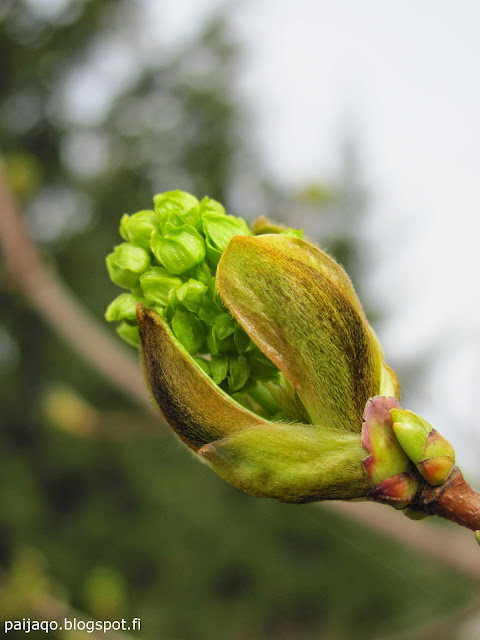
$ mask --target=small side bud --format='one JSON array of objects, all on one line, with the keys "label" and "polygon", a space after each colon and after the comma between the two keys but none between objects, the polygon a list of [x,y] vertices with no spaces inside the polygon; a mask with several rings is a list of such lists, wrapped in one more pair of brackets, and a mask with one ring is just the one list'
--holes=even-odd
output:
[{"label": "small side bud", "polygon": [[428,514],[421,510],[416,508],[407,506],[407,507],[403,509],[403,514],[411,520],[417,521],[422,520],[428,517]]},{"label": "small side bud", "polygon": [[404,509],[414,498],[418,490],[418,483],[412,473],[404,472],[388,478],[369,491],[367,498],[376,502],[390,505],[397,509]]},{"label": "small side bud", "polygon": [[433,486],[438,486],[444,483],[449,476],[453,468],[455,460],[448,456],[439,456],[420,462],[417,466],[417,468],[420,473],[429,484]]},{"label": "small side bud", "polygon": [[205,341],[205,335],[203,326],[199,319],[191,312],[183,308],[178,308],[173,316],[172,323],[172,328],[175,336],[178,340],[185,348],[189,354],[194,354],[200,351]]},{"label": "small side bud", "polygon": [[415,465],[422,476],[430,485],[435,486],[443,484],[450,474],[455,463],[455,452],[451,444],[435,429],[425,420],[410,411],[397,408],[393,408],[390,412],[393,422],[393,430],[402,448]]},{"label": "small side bud", "polygon": [[407,471],[409,464],[409,460],[396,438],[392,426],[391,409],[399,407],[398,401],[394,398],[378,396],[368,400],[364,412],[364,421],[362,429],[362,444],[370,454],[363,461],[364,468],[373,485],[377,487],[387,479]]}]

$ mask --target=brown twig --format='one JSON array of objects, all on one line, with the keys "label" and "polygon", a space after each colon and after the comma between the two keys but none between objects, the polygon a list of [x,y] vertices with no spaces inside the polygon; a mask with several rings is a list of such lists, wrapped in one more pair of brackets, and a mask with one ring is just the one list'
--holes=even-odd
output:
[{"label": "brown twig", "polygon": [[480,494],[473,489],[464,479],[459,467],[454,467],[449,477],[445,483],[437,487],[432,487],[426,484],[421,493],[419,500],[422,508],[428,515],[436,515],[449,520],[469,529],[475,531],[480,529]]}]

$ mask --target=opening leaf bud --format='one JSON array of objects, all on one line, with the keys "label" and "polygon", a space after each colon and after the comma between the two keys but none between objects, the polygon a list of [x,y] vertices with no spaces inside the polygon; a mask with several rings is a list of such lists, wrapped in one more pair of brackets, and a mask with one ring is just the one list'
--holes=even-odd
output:
[{"label": "opening leaf bud", "polygon": [[303,240],[303,233],[262,221],[252,231],[244,220],[227,214],[221,204],[206,197],[201,201],[179,190],[154,196],[154,211],[143,211],[122,218],[121,234],[127,241],[106,259],[111,279],[132,291],[116,299],[107,309],[107,320],[121,322],[118,331],[132,345],[140,340],[146,378],[157,404],[178,436],[221,476],[245,492],[289,502],[366,497],[372,490],[396,506],[406,504],[416,489],[408,470],[409,459],[394,437],[388,409],[399,405],[393,397],[373,404],[379,411],[367,414],[369,463],[364,460],[366,451],[362,443],[362,416],[367,399],[380,395],[400,396],[396,375],[385,364],[381,347],[370,327],[349,278],[338,264],[314,245]]}]

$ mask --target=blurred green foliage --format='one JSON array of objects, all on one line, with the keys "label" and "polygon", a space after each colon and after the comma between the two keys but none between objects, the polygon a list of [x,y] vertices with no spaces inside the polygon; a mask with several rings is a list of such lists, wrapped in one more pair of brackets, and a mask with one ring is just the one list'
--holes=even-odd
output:
[{"label": "blurred green foliage", "polygon": [[[38,617],[43,595],[54,595],[92,618],[142,618],[142,639],[234,640],[381,637],[451,610],[468,600],[473,587],[466,579],[453,575],[315,506],[288,506],[241,495],[196,462],[168,433],[148,438],[142,425],[150,420],[77,357],[36,315],[0,271],[0,447],[0,559],[4,572],[0,588],[0,618]],[[106,305],[116,293],[105,272],[104,257],[116,241],[120,215],[147,206],[153,193],[180,187],[201,197],[206,194],[227,204],[248,163],[266,213],[284,219],[293,212],[311,235],[324,229],[330,246],[349,269],[355,269],[356,246],[350,234],[328,227],[327,221],[344,221],[362,206],[356,190],[311,185],[297,198],[265,180],[245,146],[242,115],[235,101],[232,82],[239,53],[231,38],[226,14],[217,16],[193,40],[183,43],[174,54],[154,53],[134,60],[135,72],[100,109],[102,98],[84,88],[74,109],[70,99],[102,63],[105,43],[129,45],[128,56],[142,40],[141,26],[135,32],[135,17],[141,5],[129,2],[72,0],[57,4],[55,13],[42,11],[43,2],[7,1],[0,6],[0,148],[6,159],[10,183],[22,204],[28,228],[47,259],[101,323]],[[60,382],[87,402],[64,393],[51,407],[51,390]],[[112,414],[123,437],[112,435]]]}]

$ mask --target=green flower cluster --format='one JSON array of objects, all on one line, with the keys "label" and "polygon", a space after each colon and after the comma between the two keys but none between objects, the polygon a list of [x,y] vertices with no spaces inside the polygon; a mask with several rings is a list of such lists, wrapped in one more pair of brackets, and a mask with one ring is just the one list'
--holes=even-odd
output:
[{"label": "green flower cluster", "polygon": [[[245,220],[228,214],[220,203],[207,197],[200,201],[186,192],[178,190],[159,194],[154,197],[154,210],[143,210],[131,215],[123,215],[120,225],[120,234],[125,242],[115,247],[105,261],[112,282],[131,291],[121,294],[109,305],[105,316],[108,321],[119,322],[117,332],[128,343],[138,347],[140,341],[136,318],[136,307],[140,301],[166,320],[177,339],[214,382],[238,400],[254,409],[274,412],[277,407],[262,382],[278,381],[280,374],[274,364],[257,348],[222,302],[215,285],[215,274],[218,263],[231,238],[237,235],[254,235]],[[276,228],[275,232],[302,237],[302,232],[293,229],[283,230]],[[258,227],[257,233],[266,232]]]}]

